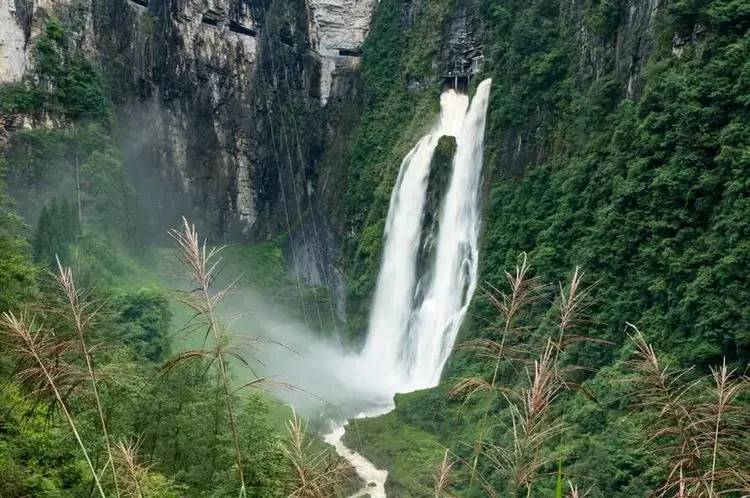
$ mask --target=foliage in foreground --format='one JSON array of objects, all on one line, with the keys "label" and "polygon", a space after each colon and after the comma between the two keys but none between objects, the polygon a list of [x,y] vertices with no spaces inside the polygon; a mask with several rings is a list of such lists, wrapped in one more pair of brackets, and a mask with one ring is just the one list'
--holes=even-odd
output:
[{"label": "foliage in foreground", "polygon": [[[547,480],[545,470],[551,475],[558,464],[558,492],[562,482],[562,463],[571,457],[565,441],[566,419],[554,406],[564,390],[579,391],[577,395],[592,396],[575,382],[575,373],[589,365],[573,365],[565,350],[573,343],[594,339],[572,332],[572,328],[586,324],[586,310],[591,307],[590,289],[581,287],[582,273],[574,272],[569,285],[561,288],[554,304],[556,320],[553,327],[535,324],[528,308],[543,295],[543,289],[530,274],[531,269],[523,255],[514,273],[506,273],[506,292],[492,287],[488,297],[495,307],[500,325],[490,338],[467,342],[464,346],[476,355],[482,372],[492,372],[490,379],[482,375],[461,378],[449,393],[466,401],[473,396],[481,398],[486,407],[480,432],[483,438],[469,445],[474,450],[470,462],[470,480],[477,480],[491,497],[499,491],[514,496],[535,496],[544,490],[536,482]],[[750,378],[727,367],[725,362],[705,376],[674,368],[656,354],[653,348],[633,325],[630,338],[634,348],[628,366],[629,397],[632,401],[625,416],[636,420],[652,464],[656,485],[653,492],[656,496],[711,497],[750,492],[750,444],[742,430],[750,421],[750,409],[745,398],[750,392]],[[536,357],[521,340],[523,334],[534,329],[549,330],[549,336]],[[487,418],[489,408],[504,407]],[[479,460],[484,460],[483,471],[477,471]],[[517,375],[510,372],[525,372],[520,383]],[[622,440],[622,447],[636,442]]]},{"label": "foliage in foreground", "polygon": [[[397,397],[397,409],[386,416],[355,422],[346,442],[391,471],[388,487],[391,493],[420,496],[596,496],[604,485],[596,470],[582,473],[580,446],[591,442],[574,440],[582,417],[600,417],[592,407],[617,404],[618,433],[611,434],[611,450],[631,459],[643,475],[628,488],[637,495],[661,497],[698,497],[743,496],[750,491],[750,442],[745,431],[750,421],[750,377],[722,362],[705,373],[695,368],[681,369],[672,357],[658,354],[639,330],[630,324],[625,359],[615,372],[605,371],[600,375],[615,376],[617,391],[603,391],[600,385],[580,380],[593,371],[591,365],[573,363],[573,345],[596,340],[586,334],[591,328],[592,288],[582,286],[583,275],[576,270],[567,285],[559,287],[556,298],[550,298],[550,287],[541,285],[523,256],[514,272],[506,274],[505,285],[487,286],[485,298],[492,302],[496,313],[486,337],[467,341],[458,348],[474,361],[466,376],[452,380],[450,386]],[[550,302],[555,320],[545,319]],[[447,426],[451,436],[437,438]],[[425,411],[434,415],[425,421]],[[528,336],[541,338],[531,343]]]},{"label": "foliage in foreground", "polygon": [[[194,228],[186,222],[181,232],[174,232],[181,255],[199,285],[197,291],[187,293],[184,300],[195,314],[188,331],[214,336],[203,349],[181,352],[168,359],[171,313],[163,295],[147,288],[104,303],[78,288],[70,268],[58,263],[55,289],[43,289],[44,303],[33,303],[38,313],[4,311],[0,323],[4,345],[9,353],[0,378],[11,392],[25,394],[13,407],[13,398],[0,399],[3,410],[0,467],[7,476],[1,488],[6,496],[42,495],[57,496],[80,496],[84,488],[101,496],[167,497],[176,496],[236,496],[238,488],[243,497],[293,496],[319,498],[337,495],[343,488],[348,467],[328,449],[311,443],[300,420],[295,417],[285,439],[280,425],[271,419],[267,401],[261,396],[240,396],[230,378],[229,357],[247,364],[233,336],[215,307],[227,291],[212,291],[216,259],[200,242]],[[52,426],[19,431],[22,418],[36,420],[46,414]],[[53,451],[61,452],[57,460],[34,465],[33,460]],[[24,453],[28,441],[43,435],[44,446]],[[270,381],[256,378],[244,387],[261,387]],[[60,440],[63,423],[74,437]],[[215,375],[207,375],[215,364]]]},{"label": "foliage in foreground", "polygon": [[344,492],[352,469],[343,458],[335,454],[328,448],[320,449],[314,440],[309,437],[306,424],[295,413],[287,425],[288,433],[287,441],[284,448],[284,453],[287,459],[291,464],[293,471],[286,496],[290,498],[324,498],[342,496]]}]

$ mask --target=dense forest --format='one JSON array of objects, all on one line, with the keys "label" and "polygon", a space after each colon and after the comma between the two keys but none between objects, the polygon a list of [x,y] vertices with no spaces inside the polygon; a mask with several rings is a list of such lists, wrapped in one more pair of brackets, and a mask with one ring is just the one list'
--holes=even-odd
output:
[{"label": "dense forest", "polygon": [[[321,109],[308,79],[322,76],[307,54],[307,1],[241,1],[227,11],[263,11],[257,74],[257,93],[212,107],[260,136],[250,183],[258,192],[258,232],[235,232],[228,211],[242,211],[220,190],[232,183],[229,164],[206,152],[206,170],[174,180],[144,155],[133,155],[132,115],[144,110],[127,100],[125,45],[150,61],[160,44],[129,41],[111,53],[96,53],[85,39],[92,2],[75,0],[38,15],[28,49],[33,64],[20,79],[0,86],[0,497],[171,496],[346,497],[362,486],[353,468],[320,439],[326,420],[301,416],[273,394],[303,389],[263,375],[264,360],[289,346],[250,335],[231,295],[258,291],[288,316],[354,352],[364,341],[382,253],[386,221],[399,164],[437,113],[452,42],[462,21],[482,49],[482,63],[465,88],[472,95],[483,78],[493,78],[485,139],[479,285],[438,387],[396,395],[396,409],[382,416],[351,421],[343,441],[389,474],[385,487],[391,497],[567,496],[739,497],[750,494],[750,1],[745,0],[380,0],[355,65],[334,71],[340,95]],[[166,30],[155,13],[179,17],[177,2],[152,0],[138,27],[152,37]],[[190,208],[169,189],[161,191],[144,171],[163,182],[180,181],[197,200]],[[297,267],[314,251],[324,267],[316,281]],[[215,76],[180,82],[205,97]],[[221,139],[194,136],[190,148],[216,148]],[[170,87],[157,96],[173,106],[179,91]],[[310,252],[324,227],[331,241]],[[222,128],[199,112],[201,126]],[[438,157],[455,153],[442,139]],[[213,27],[212,9],[197,22]],[[251,36],[234,20],[231,33]],[[140,100],[160,93],[138,88]],[[241,65],[239,48],[227,58]],[[331,282],[340,273],[342,290]]]}]

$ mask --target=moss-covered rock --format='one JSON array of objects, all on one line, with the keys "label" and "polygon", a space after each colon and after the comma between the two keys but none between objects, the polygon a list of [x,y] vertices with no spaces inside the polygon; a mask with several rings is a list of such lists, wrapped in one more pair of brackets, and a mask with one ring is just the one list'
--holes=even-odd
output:
[{"label": "moss-covered rock", "polygon": [[431,162],[425,201],[425,206],[421,229],[421,243],[417,257],[417,275],[424,275],[434,257],[435,242],[437,238],[442,201],[445,197],[451,179],[453,160],[457,146],[455,137],[449,136],[442,136],[439,140]]}]

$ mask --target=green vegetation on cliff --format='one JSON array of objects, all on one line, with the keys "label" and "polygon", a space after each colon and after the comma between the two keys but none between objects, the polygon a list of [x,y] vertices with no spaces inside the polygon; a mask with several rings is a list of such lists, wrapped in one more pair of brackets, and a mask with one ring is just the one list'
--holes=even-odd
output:
[{"label": "green vegetation on cliff", "polygon": [[[581,267],[589,284],[596,283],[589,324],[582,333],[595,339],[570,346],[563,363],[582,367],[574,377],[591,397],[566,392],[555,407],[556,415],[568,428],[562,441],[545,449],[560,454],[563,471],[597,496],[637,496],[654,489],[659,483],[658,462],[643,450],[637,415],[628,414],[628,406],[637,402],[621,384],[629,351],[624,323],[637,323],[658,350],[666,352],[678,366],[694,366],[702,373],[725,360],[742,372],[750,359],[750,245],[750,206],[748,196],[750,153],[750,65],[750,6],[746,1],[674,2],[652,11],[648,1],[629,6],[619,1],[562,2],[478,1],[486,63],[478,78],[493,77],[488,130],[486,175],[492,179],[485,200],[485,231],[481,254],[481,280],[502,288],[505,270],[514,266],[519,252],[528,251],[537,275],[545,282],[564,281],[570,268]],[[368,268],[352,281],[351,294],[363,300],[371,291],[382,229],[375,224],[385,216],[384,193],[395,178],[396,157],[405,151],[390,138],[394,125],[407,131],[410,115],[401,114],[423,100],[420,92],[406,90],[411,77],[434,82],[439,75],[435,53],[424,64],[406,64],[399,54],[420,54],[400,1],[382,1],[364,55],[398,40],[388,66],[364,67],[364,95],[378,95],[378,102],[398,102],[387,119],[368,119],[355,133],[353,143],[370,140],[371,148],[357,148],[359,171],[350,175],[356,206],[374,206],[349,254],[354,268]],[[427,490],[409,485],[427,478],[407,472],[408,455],[394,455],[377,442],[413,433],[414,459],[427,447],[445,446],[469,461],[476,438],[456,427],[479,427],[486,403],[451,400],[445,392],[460,378],[484,367],[459,349],[444,374],[444,385],[432,394],[416,393],[399,399],[398,410],[384,421],[359,421],[359,450],[392,470],[391,489],[410,489],[410,496],[431,496]],[[490,334],[496,317],[490,302],[478,295],[462,339],[479,339]],[[532,496],[554,494],[557,465],[548,465]],[[521,343],[539,350],[548,336],[548,326],[528,330]],[[483,496],[479,484],[457,483],[455,489],[461,496]],[[481,469],[499,493],[507,484],[486,465]],[[510,387],[522,382],[523,374],[509,372],[501,381]],[[496,428],[490,437],[497,442],[507,441],[508,429]],[[435,473],[443,454],[436,450],[428,472]],[[536,310],[543,323],[552,321],[551,310]],[[379,175],[366,165],[389,164]],[[499,416],[508,406],[493,404],[491,412]],[[435,100],[437,81],[428,93]],[[417,25],[426,13],[417,11]],[[416,75],[405,68],[421,67]]]}]

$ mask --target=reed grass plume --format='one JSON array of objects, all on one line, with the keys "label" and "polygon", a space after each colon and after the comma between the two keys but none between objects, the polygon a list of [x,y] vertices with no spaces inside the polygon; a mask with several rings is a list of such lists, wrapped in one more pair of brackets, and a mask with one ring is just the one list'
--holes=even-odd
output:
[{"label": "reed grass plume", "polygon": [[446,449],[441,463],[436,472],[434,480],[434,498],[452,498],[453,495],[448,491],[453,481],[453,468],[457,461],[450,453],[450,449]]},{"label": "reed grass plume", "polygon": [[[166,363],[165,368],[169,370],[184,362],[205,359],[218,370],[218,376],[227,413],[229,430],[233,442],[238,479],[240,483],[239,497],[246,497],[246,485],[244,477],[243,460],[235,413],[233,403],[233,392],[230,386],[229,371],[227,357],[232,357],[248,364],[239,351],[232,346],[227,328],[218,315],[217,306],[230,290],[231,285],[214,293],[213,288],[217,268],[221,261],[220,255],[221,247],[208,249],[206,241],[201,241],[194,226],[183,217],[181,230],[173,230],[169,232],[177,246],[179,259],[189,271],[195,287],[189,291],[184,293],[182,301],[193,313],[194,325],[205,330],[204,348],[180,352]],[[207,343],[210,335],[212,339],[211,344]]]},{"label": "reed grass plume", "polygon": [[74,386],[81,381],[81,373],[64,357],[75,349],[70,341],[60,341],[50,332],[37,325],[33,318],[23,313],[16,315],[12,312],[3,312],[0,316],[0,326],[4,329],[10,351],[19,357],[19,366],[16,372],[16,379],[33,396],[51,397],[63,415],[84,457],[97,491],[102,498],[106,496],[98,474],[81,436],[73,414],[67,403],[67,395]]},{"label": "reed grass plume", "polygon": [[94,362],[90,347],[87,343],[86,338],[98,311],[94,303],[88,300],[85,291],[79,290],[76,286],[71,267],[65,267],[61,264],[60,259],[56,257],[58,273],[56,279],[60,289],[67,301],[69,317],[72,321],[80,347],[80,351],[85,361],[86,369],[91,387],[108,458],[105,467],[109,467],[112,475],[116,496],[120,496],[119,481],[113,459],[112,445],[107,427],[106,417],[99,393],[97,375],[95,371]]},{"label": "reed grass plume", "polygon": [[694,369],[675,368],[661,358],[636,326],[628,324],[634,351],[630,365],[635,374],[634,392],[640,401],[640,410],[647,416],[643,431],[650,449],[664,468],[664,475],[657,496],[671,496],[707,498],[736,494],[742,496],[750,495],[750,442],[747,437],[747,429],[750,425],[750,410],[742,398],[750,393],[750,382],[747,377],[728,367],[725,360],[720,366],[711,368],[708,375],[697,374]]},{"label": "reed grass plume", "polygon": [[[547,447],[549,442],[562,434],[564,426],[551,416],[551,407],[561,391],[575,387],[574,383],[567,380],[566,375],[571,369],[561,367],[562,354],[567,346],[577,341],[587,340],[587,336],[571,334],[571,330],[588,322],[586,314],[591,305],[591,288],[583,285],[584,273],[576,267],[567,284],[559,284],[553,308],[556,319],[554,332],[550,331],[540,353],[534,354],[532,349],[522,344],[528,333],[544,331],[542,322],[527,316],[533,305],[545,298],[547,287],[531,276],[531,266],[525,253],[520,253],[514,272],[505,272],[506,282],[503,290],[487,283],[486,298],[498,314],[496,324],[489,328],[489,337],[464,343],[460,346],[470,351],[493,372],[489,376],[477,375],[461,378],[448,393],[452,397],[460,398],[467,402],[472,397],[483,394],[486,404],[477,441],[472,445],[471,480],[486,481],[477,471],[480,459],[484,458],[491,468],[505,476],[516,490],[524,489],[529,497],[535,481],[541,469],[555,461],[559,455]],[[497,406],[498,402],[506,405],[508,418],[506,427],[512,438],[512,443],[505,445],[488,440],[492,429],[490,422],[497,424],[496,417],[489,418],[490,407]],[[525,382],[515,386],[507,384],[502,372],[526,372]]]},{"label": "reed grass plume", "polygon": [[142,484],[148,476],[150,467],[142,464],[139,460],[138,453],[138,443],[131,441],[119,440],[115,445],[114,463],[120,470],[123,494],[130,498],[144,498],[143,488]]},{"label": "reed grass plume", "polygon": [[292,468],[292,478],[289,483],[289,490],[287,494],[288,498],[329,498],[341,495],[345,485],[348,481],[348,474],[352,468],[344,458],[337,455],[328,447],[321,447],[308,436],[306,424],[294,411],[292,419],[287,424],[288,436],[283,449],[287,460]]}]

